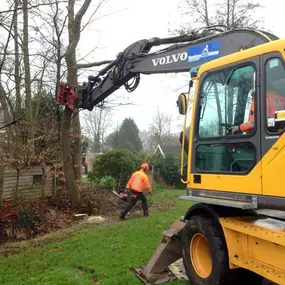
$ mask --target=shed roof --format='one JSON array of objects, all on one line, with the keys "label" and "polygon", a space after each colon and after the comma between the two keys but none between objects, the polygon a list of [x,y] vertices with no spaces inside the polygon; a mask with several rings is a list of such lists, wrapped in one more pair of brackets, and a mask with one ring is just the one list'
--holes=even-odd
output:
[{"label": "shed roof", "polygon": [[172,155],[174,157],[180,157],[181,153],[181,146],[179,145],[158,145],[155,151],[155,153],[161,153],[163,157],[166,157],[168,155]]}]

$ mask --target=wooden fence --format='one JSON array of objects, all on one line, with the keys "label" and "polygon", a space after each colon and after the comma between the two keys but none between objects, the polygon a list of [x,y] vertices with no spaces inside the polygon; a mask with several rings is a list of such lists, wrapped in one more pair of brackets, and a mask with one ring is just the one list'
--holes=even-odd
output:
[{"label": "wooden fence", "polygon": [[[41,190],[43,186],[42,181],[42,168],[38,166],[34,166],[27,169],[22,170],[19,172],[18,193],[19,198],[35,199],[41,197]],[[2,200],[4,201],[13,200],[15,197],[17,181],[17,171],[10,168],[6,168],[4,175],[4,182],[2,194]],[[54,177],[52,173],[46,171],[46,175],[45,196],[48,197],[54,195]]]}]

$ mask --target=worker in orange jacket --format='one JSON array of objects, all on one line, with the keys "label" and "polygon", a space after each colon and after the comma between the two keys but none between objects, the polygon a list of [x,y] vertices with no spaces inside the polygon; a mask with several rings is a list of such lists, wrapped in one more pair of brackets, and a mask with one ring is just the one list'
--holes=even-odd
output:
[{"label": "worker in orange jacket", "polygon": [[141,166],[140,170],[133,173],[126,186],[126,189],[131,191],[131,198],[129,202],[125,208],[121,213],[120,215],[120,219],[125,219],[126,214],[134,207],[138,200],[139,199],[141,200],[143,209],[144,216],[149,216],[148,211],[147,199],[146,198],[143,192],[145,188],[151,195],[152,191],[151,186],[148,177],[145,172],[149,170],[149,166],[147,163],[143,163]]},{"label": "worker in orange jacket", "polygon": [[[281,110],[285,110],[285,98],[284,96],[280,96],[277,92],[273,91],[268,91],[267,94],[266,102],[267,106],[267,117],[270,118],[274,118],[275,116],[275,111]],[[249,115],[248,122],[243,123],[238,126],[235,126],[231,128],[232,134],[242,131],[240,132],[247,132],[251,131],[254,127],[254,110],[255,106],[254,101],[254,97],[252,97],[252,101],[251,103]]]}]

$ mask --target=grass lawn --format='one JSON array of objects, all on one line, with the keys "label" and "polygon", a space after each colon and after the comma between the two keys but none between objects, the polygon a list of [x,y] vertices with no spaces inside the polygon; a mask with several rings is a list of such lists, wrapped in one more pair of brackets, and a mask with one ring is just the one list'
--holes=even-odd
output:
[{"label": "grass lawn", "polygon": [[[189,208],[190,204],[186,201],[179,201],[178,196],[185,193],[184,191],[168,190],[157,190],[152,197],[153,205],[152,217],[148,218],[136,218],[121,222],[114,218],[113,222],[106,225],[96,226],[78,229],[76,233],[71,238],[58,242],[52,242],[40,247],[35,246],[16,255],[7,257],[0,257],[0,284],[19,285],[37,284],[56,285],[70,285],[119,284],[134,285],[143,283],[129,270],[133,267],[140,267],[146,264],[149,259],[156,248],[162,236],[163,229],[167,228]],[[176,281],[168,284],[176,285],[185,283]],[[170,200],[175,203],[169,203]]]}]

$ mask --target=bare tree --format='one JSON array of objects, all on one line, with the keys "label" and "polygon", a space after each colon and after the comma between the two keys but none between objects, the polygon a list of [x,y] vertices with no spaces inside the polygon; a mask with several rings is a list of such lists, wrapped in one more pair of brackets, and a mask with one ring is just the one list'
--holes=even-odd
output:
[{"label": "bare tree", "polygon": [[204,0],[199,1],[197,0],[181,0],[182,4],[183,14],[187,16],[187,19],[192,19],[190,23],[187,21],[181,28],[171,31],[171,33],[179,34],[192,33],[197,29],[203,27],[217,25],[221,25],[226,27],[230,29],[238,27],[262,28],[262,19],[253,16],[256,15],[256,11],[261,8],[261,6],[258,0],[220,0],[213,2],[214,1]]},{"label": "bare tree", "polygon": [[[109,60],[94,62],[81,61],[77,62],[76,55],[76,49],[80,40],[80,34],[85,27],[93,21],[93,17],[101,6],[106,0],[100,0],[86,23],[81,24],[82,19],[90,6],[91,0],[82,0],[82,6],[78,6],[78,1],[74,0],[63,1],[57,0],[34,1],[6,0],[9,5],[9,9],[0,12],[1,28],[0,34],[2,41],[0,48],[1,65],[1,76],[5,77],[0,83],[0,99],[4,117],[5,125],[23,118],[22,123],[13,123],[10,132],[14,137],[7,140],[12,145],[11,154],[16,155],[22,147],[27,151],[38,151],[36,144],[34,150],[26,147],[27,140],[34,144],[36,138],[40,136],[40,124],[44,123],[43,129],[53,129],[55,134],[60,135],[54,128],[54,119],[42,121],[39,111],[44,112],[48,109],[57,109],[57,122],[62,131],[60,136],[62,157],[64,168],[66,187],[69,192],[72,203],[75,207],[80,204],[79,185],[81,181],[81,128],[78,109],[71,110],[67,107],[57,106],[55,101],[56,97],[50,98],[51,93],[55,94],[60,81],[67,79],[67,83],[72,86],[77,86],[77,75],[79,69],[94,67],[109,63]],[[100,140],[98,133],[96,140],[102,144],[104,140],[104,132],[105,124],[102,120],[100,128]],[[32,51],[28,48],[31,42],[36,42],[40,47]],[[65,33],[67,27],[68,40],[66,44]],[[67,11],[64,3],[68,3]],[[2,69],[6,61],[5,70]],[[79,10],[76,14],[74,9]],[[7,131],[11,128],[6,127]]]},{"label": "bare tree", "polygon": [[157,142],[158,144],[162,142],[163,138],[163,136],[166,136],[170,134],[171,132],[171,126],[172,116],[162,112],[158,108],[156,116],[153,118],[153,122],[150,127],[150,130],[151,134],[157,138]]},{"label": "bare tree", "polygon": [[92,145],[91,146],[91,151],[94,152],[99,152],[103,151],[104,147],[105,138],[108,131],[111,125],[112,121],[112,114],[110,109],[101,107],[97,107],[99,108],[94,108],[92,112],[84,113],[84,125],[83,129],[84,131],[91,141]]},{"label": "bare tree", "polygon": [[33,141],[34,136],[33,115],[32,97],[31,82],[30,60],[29,59],[29,32],[28,30],[29,26],[28,5],[28,0],[23,0],[22,2],[23,20],[23,51],[24,59],[25,81],[25,106],[26,118],[29,125],[29,127],[27,137],[28,140]]},{"label": "bare tree", "polygon": [[154,150],[158,144],[165,144],[174,145],[178,143],[178,139],[176,135],[171,132],[172,122],[172,116],[167,114],[163,112],[158,109],[157,114],[153,117],[153,121],[150,126],[148,130],[148,131],[141,132],[141,138],[143,142],[144,148],[147,150]]},{"label": "bare tree", "polygon": [[[71,110],[66,106],[63,113],[62,130],[62,141],[63,163],[67,189],[69,190],[70,195],[73,206],[77,206],[80,204],[80,200],[77,182],[81,180],[81,156],[82,152],[81,137],[81,128],[78,109]],[[69,42],[64,56],[67,67],[67,83],[71,86],[78,86],[77,75],[78,68],[87,67],[77,64],[76,59],[76,48],[80,40],[81,26],[82,19],[89,7],[92,0],[85,0],[76,14],[74,12],[75,0],[68,0],[68,36]],[[73,160],[71,154],[72,152],[69,140],[69,136],[70,122],[72,122],[74,144],[73,151]],[[97,66],[101,64],[101,63],[88,64],[88,67]],[[105,1],[105,0],[101,0],[98,5],[96,11]]]},{"label": "bare tree", "polygon": [[261,19],[253,16],[257,10],[262,7],[258,1],[232,0],[224,0],[220,3],[217,3],[216,6],[217,24],[223,25],[229,28],[244,27],[260,28],[262,26]]}]

